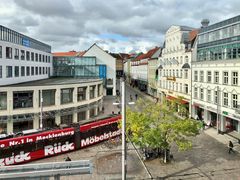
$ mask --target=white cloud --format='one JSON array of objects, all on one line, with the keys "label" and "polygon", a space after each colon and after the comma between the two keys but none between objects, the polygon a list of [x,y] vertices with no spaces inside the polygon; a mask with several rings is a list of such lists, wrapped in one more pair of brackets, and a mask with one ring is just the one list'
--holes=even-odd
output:
[{"label": "white cloud", "polygon": [[[58,0],[0,0],[0,17],[2,25],[6,26],[20,32],[44,42],[52,46],[52,51],[84,50],[96,42],[105,49],[115,52],[144,51],[155,46],[162,46],[164,39],[164,35],[167,29],[172,25],[181,25],[194,27],[198,28],[202,19],[206,18],[210,19],[210,24],[238,15],[239,11],[240,1],[236,0],[229,0],[227,4],[225,0],[204,0],[200,1],[192,0],[146,0],[142,1],[136,0],[108,0],[104,1],[100,0],[66,0],[62,1]],[[115,34],[127,39],[126,42],[116,38],[104,38],[100,36],[103,34]]]}]

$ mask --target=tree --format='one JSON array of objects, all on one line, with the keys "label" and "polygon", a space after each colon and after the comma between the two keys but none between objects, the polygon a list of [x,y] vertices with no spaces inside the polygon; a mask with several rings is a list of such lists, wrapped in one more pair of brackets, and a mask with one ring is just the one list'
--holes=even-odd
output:
[{"label": "tree", "polygon": [[131,140],[142,149],[156,149],[156,148],[164,150],[164,162],[168,161],[167,160],[167,156],[170,152],[171,146],[175,143],[179,150],[186,150],[192,147],[192,143],[189,137],[193,137],[198,134],[200,129],[200,125],[197,121],[189,119],[181,119],[175,116],[171,107],[164,103],[160,104],[158,103],[154,103],[145,99],[139,99],[135,105],[134,109],[127,109],[126,131],[130,136]]}]

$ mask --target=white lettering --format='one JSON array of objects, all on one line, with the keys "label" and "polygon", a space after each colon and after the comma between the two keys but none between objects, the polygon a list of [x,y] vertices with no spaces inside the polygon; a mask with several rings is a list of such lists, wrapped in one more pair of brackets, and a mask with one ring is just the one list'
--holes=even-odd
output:
[{"label": "white lettering", "polygon": [[59,144],[55,143],[54,145],[49,145],[44,147],[44,155],[46,156],[56,154],[63,152],[70,151],[70,150],[74,150],[74,143],[70,143],[69,145],[69,142],[64,143],[66,144],[61,145],[61,143],[57,143]]},{"label": "white lettering", "polygon": [[21,151],[20,154],[19,154],[15,156],[13,152],[12,155],[12,156],[6,158],[0,159],[0,166],[3,166],[10,165],[22,162],[27,161],[31,159],[30,154],[31,153],[24,153],[24,151]]},{"label": "white lettering", "polygon": [[81,147],[82,147],[96,143],[100,141],[102,141],[108,139],[112,137],[114,137],[121,134],[121,129],[118,130],[113,132],[111,132],[105,133],[99,136],[87,137],[89,138],[83,139],[81,141]]}]

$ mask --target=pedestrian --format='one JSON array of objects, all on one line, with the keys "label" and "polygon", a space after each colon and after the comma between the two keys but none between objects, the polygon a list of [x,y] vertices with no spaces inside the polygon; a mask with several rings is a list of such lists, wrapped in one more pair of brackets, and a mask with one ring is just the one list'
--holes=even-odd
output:
[{"label": "pedestrian", "polygon": [[231,152],[235,152],[233,150],[234,145],[233,145],[232,141],[229,141],[228,149],[229,147],[228,151],[229,155]]},{"label": "pedestrian", "polygon": [[102,110],[102,112],[103,114],[105,109],[103,105]]},{"label": "pedestrian", "polygon": [[112,111],[112,114],[114,114],[114,111]]},{"label": "pedestrian", "polygon": [[70,157],[68,155],[65,159],[65,161],[71,161]]},{"label": "pedestrian", "polygon": [[135,98],[137,101],[138,96],[139,95],[135,94]]},{"label": "pedestrian", "polygon": [[132,101],[132,95],[130,95],[130,101]]}]

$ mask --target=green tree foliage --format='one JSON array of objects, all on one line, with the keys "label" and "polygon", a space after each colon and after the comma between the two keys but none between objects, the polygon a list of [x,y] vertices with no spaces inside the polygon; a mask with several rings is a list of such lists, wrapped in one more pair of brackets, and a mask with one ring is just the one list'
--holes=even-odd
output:
[{"label": "green tree foliage", "polygon": [[150,101],[139,99],[134,108],[135,109],[127,109],[127,117],[126,126],[127,132],[130,136],[132,141],[141,148],[159,148],[165,150],[170,150],[171,146],[175,143],[179,150],[186,150],[192,147],[191,137],[196,136],[199,132],[200,128],[200,124],[196,121],[191,119],[181,119],[175,116],[174,115],[174,110],[172,110],[172,106],[170,106],[165,103],[161,104]]}]

